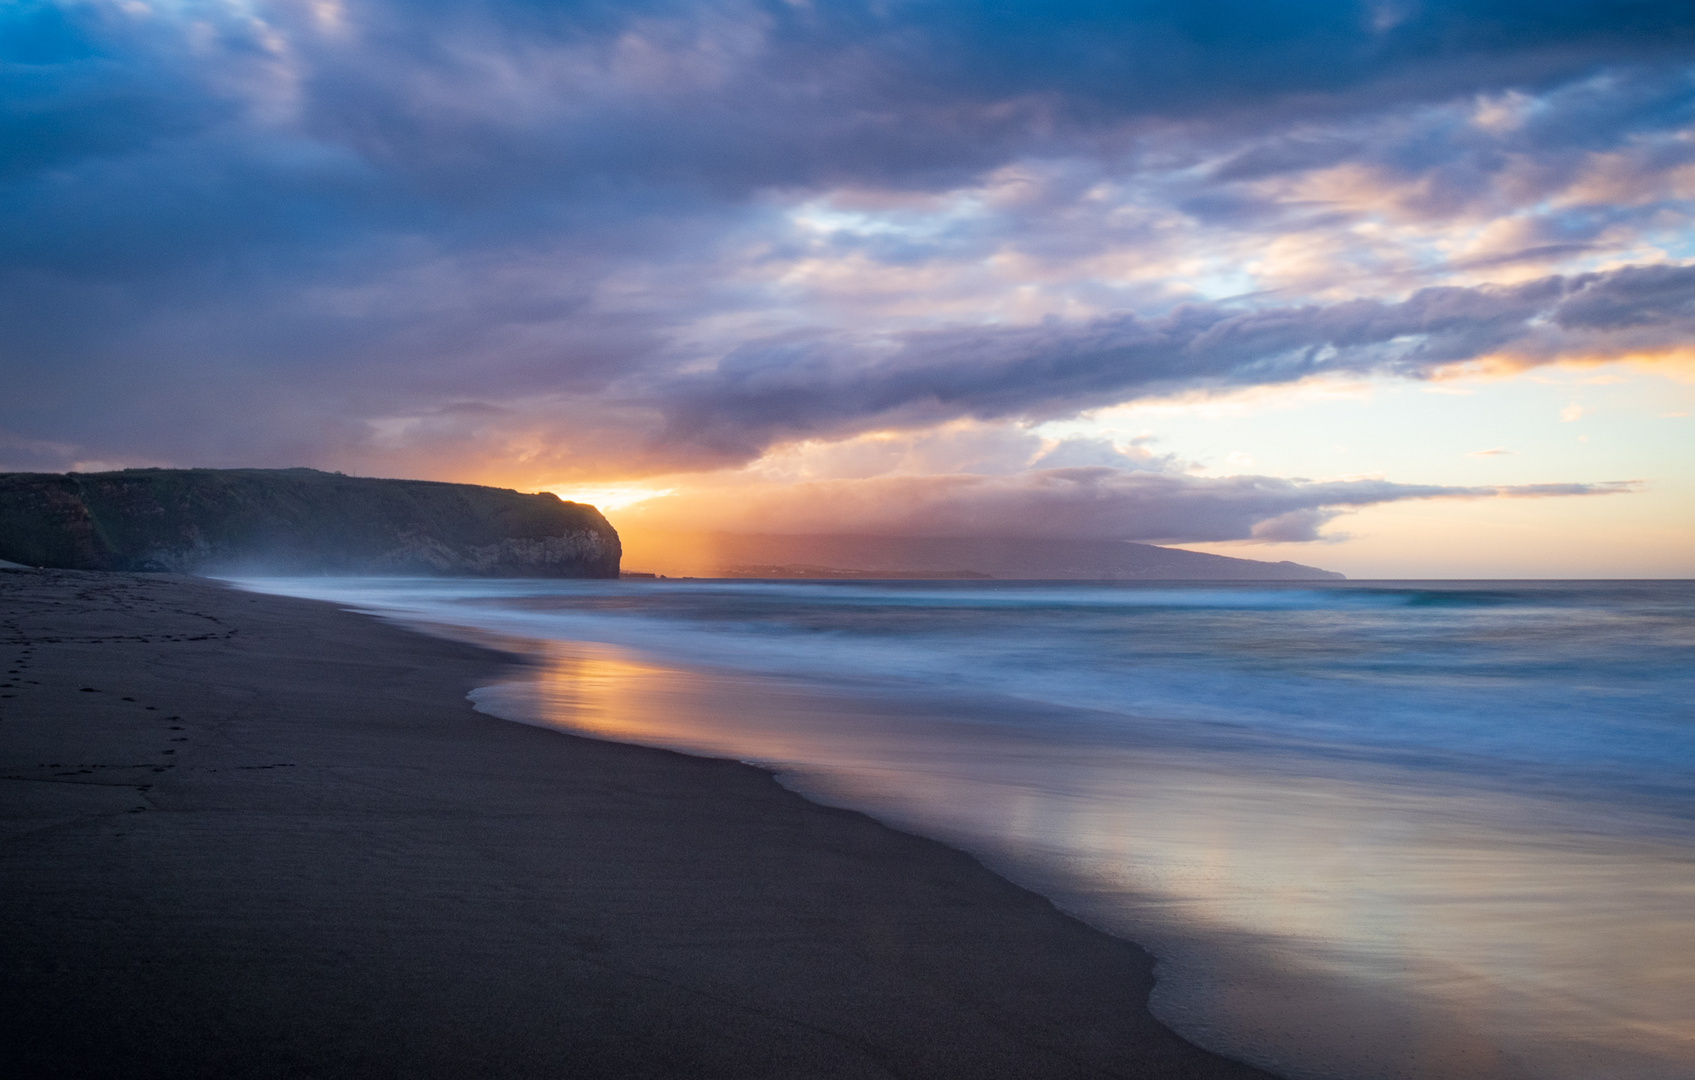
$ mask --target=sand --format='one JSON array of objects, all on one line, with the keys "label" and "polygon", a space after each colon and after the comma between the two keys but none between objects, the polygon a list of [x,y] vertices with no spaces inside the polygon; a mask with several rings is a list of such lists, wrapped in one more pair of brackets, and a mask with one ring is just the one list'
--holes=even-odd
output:
[{"label": "sand", "polygon": [[951,849],[797,797],[758,769],[513,724],[472,712],[464,693],[497,678],[511,657],[421,635],[315,602],[244,594],[190,578],[6,569],[0,584],[0,1059],[9,1075],[133,1077],[1263,1077],[1184,1042],[1147,1013],[1151,959],[1136,946],[1094,931]]}]

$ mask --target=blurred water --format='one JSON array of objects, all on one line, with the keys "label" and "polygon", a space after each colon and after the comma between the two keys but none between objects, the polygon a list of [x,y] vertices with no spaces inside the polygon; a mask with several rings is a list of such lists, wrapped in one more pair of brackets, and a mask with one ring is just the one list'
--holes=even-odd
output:
[{"label": "blurred water", "polygon": [[479,708],[510,718],[771,765],[797,790],[956,844],[1099,926],[1149,945],[1162,960],[1155,1011],[1194,1040],[1293,1077],[1689,1078],[1695,1068],[1695,583],[1376,583],[1198,586],[1043,583],[599,582],[272,578],[247,587],[326,599],[514,647],[541,660],[533,676],[476,692]]}]

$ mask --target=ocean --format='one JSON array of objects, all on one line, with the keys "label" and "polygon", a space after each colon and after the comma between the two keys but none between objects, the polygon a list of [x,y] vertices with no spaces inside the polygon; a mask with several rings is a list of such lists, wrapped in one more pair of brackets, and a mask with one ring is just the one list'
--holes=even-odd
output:
[{"label": "ocean", "polygon": [[250,589],[323,599],[533,657],[528,673],[472,693],[478,709],[512,720],[762,765],[799,793],[956,846],[1092,924],[1145,945],[1159,960],[1154,1012],[1191,1040],[1292,1079],[1654,1080],[1695,1077],[1695,582],[1375,582],[1206,585],[1044,582],[607,581],[295,578],[241,580]]}]

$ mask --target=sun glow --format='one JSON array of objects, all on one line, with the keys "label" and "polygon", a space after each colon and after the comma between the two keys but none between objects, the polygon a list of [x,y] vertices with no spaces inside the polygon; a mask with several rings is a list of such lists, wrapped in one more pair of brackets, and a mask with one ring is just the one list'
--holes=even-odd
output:
[{"label": "sun glow", "polygon": [[603,512],[622,509],[672,494],[675,489],[665,488],[646,488],[638,486],[607,485],[603,486],[560,485],[544,489],[567,501],[586,503],[594,506]]}]

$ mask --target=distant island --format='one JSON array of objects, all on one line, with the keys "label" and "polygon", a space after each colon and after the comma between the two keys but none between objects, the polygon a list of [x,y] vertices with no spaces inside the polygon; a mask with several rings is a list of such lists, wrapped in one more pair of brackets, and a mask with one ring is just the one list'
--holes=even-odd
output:
[{"label": "distant island", "polygon": [[622,550],[617,532],[594,506],[564,501],[551,493],[532,494],[478,485],[355,477],[297,467],[293,469],[134,469],[90,474],[0,473],[0,561],[63,569],[227,573],[337,573],[528,577],[617,578]]},{"label": "distant island", "polygon": [[[1344,580],[1346,575],[1288,561],[1266,562],[1123,541],[1043,539],[1004,537],[902,537],[824,534],[804,535],[716,533],[641,536],[631,550],[632,565],[665,573],[690,573],[702,576],[757,578],[863,578],[1115,580],[1220,580],[1291,581]],[[691,552],[693,567],[669,562],[673,552]]]}]

